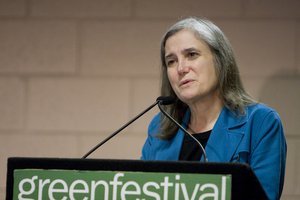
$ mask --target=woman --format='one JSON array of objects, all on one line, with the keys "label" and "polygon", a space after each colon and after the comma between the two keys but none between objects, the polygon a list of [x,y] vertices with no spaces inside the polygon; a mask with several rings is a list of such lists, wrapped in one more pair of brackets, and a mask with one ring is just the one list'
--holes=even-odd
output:
[{"label": "woman", "polygon": [[[252,99],[245,91],[241,82],[238,69],[230,43],[220,29],[209,20],[194,18],[188,18],[178,22],[171,27],[164,36],[161,45],[162,84],[161,91],[161,96],[173,96],[176,100],[174,104],[165,107],[169,114],[186,128],[204,146],[209,162],[237,162],[249,164],[258,178],[269,199],[279,199],[283,188],[286,157],[286,144],[281,121],[276,111]],[[164,115],[159,114],[154,117],[149,126],[147,139],[142,150],[142,160],[203,160],[202,153],[197,144],[186,135]]]}]

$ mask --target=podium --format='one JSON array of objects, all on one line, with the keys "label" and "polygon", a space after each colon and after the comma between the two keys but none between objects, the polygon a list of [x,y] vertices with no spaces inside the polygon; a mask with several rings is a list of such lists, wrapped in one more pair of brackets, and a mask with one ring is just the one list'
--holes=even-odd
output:
[{"label": "podium", "polygon": [[261,200],[267,198],[255,175],[249,166],[245,164],[231,163],[209,163],[174,161],[153,161],[131,160],[101,159],[82,159],[60,158],[35,158],[14,157],[8,158],[7,171],[6,200],[19,199],[77,199],[118,200],[122,199],[149,200],[155,199],[168,200],[202,199],[204,200],[213,199],[226,200],[224,199],[243,200]]}]

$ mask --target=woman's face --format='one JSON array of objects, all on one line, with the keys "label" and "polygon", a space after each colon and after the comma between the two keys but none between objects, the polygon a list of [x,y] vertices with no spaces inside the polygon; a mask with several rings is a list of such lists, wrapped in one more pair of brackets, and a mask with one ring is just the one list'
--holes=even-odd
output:
[{"label": "woman's face", "polygon": [[167,39],[165,46],[165,62],[167,66],[167,74],[172,87],[179,99],[189,105],[196,102],[211,100],[214,98],[219,98],[217,88],[217,83],[218,83],[216,74],[213,54],[207,44],[203,41],[197,38],[192,31],[183,29]]}]

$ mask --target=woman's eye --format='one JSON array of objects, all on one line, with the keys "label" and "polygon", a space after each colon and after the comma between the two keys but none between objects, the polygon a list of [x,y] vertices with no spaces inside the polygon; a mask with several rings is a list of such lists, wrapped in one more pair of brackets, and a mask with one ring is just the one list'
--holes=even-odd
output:
[{"label": "woman's eye", "polygon": [[175,62],[174,60],[169,60],[167,61],[166,62],[166,63],[168,67],[172,66]]},{"label": "woman's eye", "polygon": [[188,55],[189,58],[193,58],[199,55],[198,54],[197,52],[189,52]]}]

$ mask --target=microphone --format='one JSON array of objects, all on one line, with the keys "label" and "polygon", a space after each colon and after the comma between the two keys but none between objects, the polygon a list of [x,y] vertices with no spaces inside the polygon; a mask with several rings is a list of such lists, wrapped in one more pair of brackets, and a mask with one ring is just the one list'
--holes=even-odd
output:
[{"label": "microphone", "polygon": [[[207,157],[206,152],[202,144],[190,133],[183,127],[169,114],[162,108],[162,105],[167,105],[163,103],[167,102],[168,102],[168,103],[172,101],[170,98],[174,98],[172,97],[168,97],[167,96],[168,100],[164,101],[165,100],[162,100],[158,102],[158,106],[161,112],[173,122],[186,134],[187,134],[199,145],[202,152],[204,158],[204,162],[208,162],[208,161]],[[175,101],[174,99],[173,101]]]},{"label": "microphone", "polygon": [[83,156],[82,159],[84,159],[86,158],[96,150],[108,141],[115,136],[129,125],[135,121],[143,115],[150,110],[159,103],[160,103],[163,105],[168,105],[174,103],[174,100],[176,100],[172,97],[165,97],[161,96],[157,98],[155,103],[154,103],[147,108],[131,120],[125,124],[120,128],[114,132],[98,144]]},{"label": "microphone", "polygon": [[162,105],[169,105],[175,103],[175,98],[171,96],[161,96],[157,98],[156,101],[157,101]]}]

